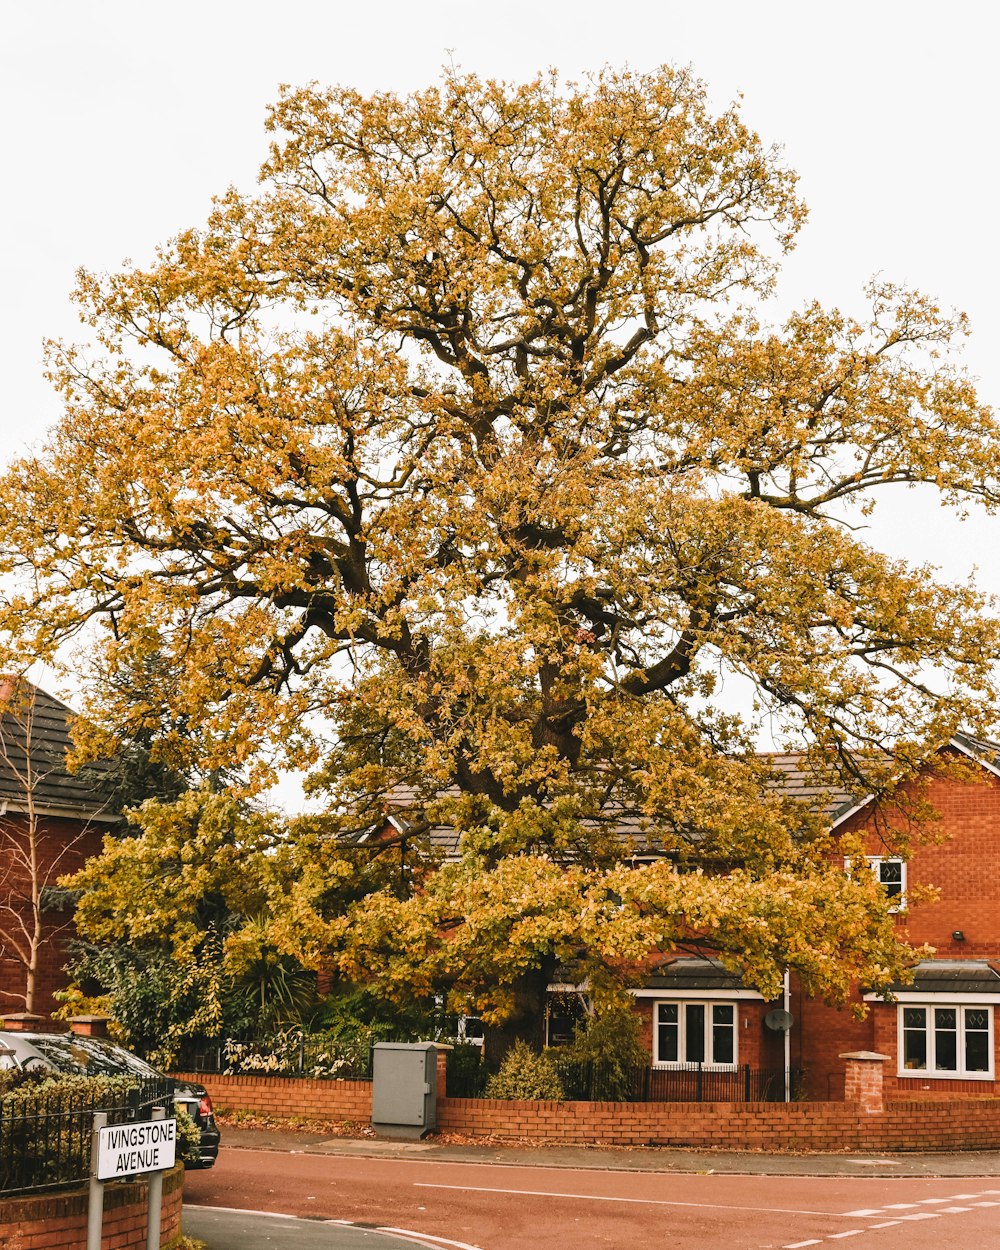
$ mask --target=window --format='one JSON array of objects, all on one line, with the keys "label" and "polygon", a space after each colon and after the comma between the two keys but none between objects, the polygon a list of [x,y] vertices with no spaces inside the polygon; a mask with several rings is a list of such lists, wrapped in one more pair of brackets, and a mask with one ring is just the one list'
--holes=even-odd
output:
[{"label": "window", "polygon": [[[906,907],[906,863],[898,857],[866,856],[866,861],[885,893],[889,902],[889,911],[896,912]],[[850,871],[852,862],[849,858],[845,863],[845,867]]]},{"label": "window", "polygon": [[737,1061],[736,1030],[736,1007],[732,1004],[700,1002],[657,1002],[654,1020],[654,1062],[658,1064],[702,1063],[714,1066],[734,1066]]},{"label": "window", "polygon": [[917,1006],[906,1004],[899,1007],[900,1075],[918,1073],[929,1076],[992,1078],[992,1008],[988,1006],[926,1005]]}]

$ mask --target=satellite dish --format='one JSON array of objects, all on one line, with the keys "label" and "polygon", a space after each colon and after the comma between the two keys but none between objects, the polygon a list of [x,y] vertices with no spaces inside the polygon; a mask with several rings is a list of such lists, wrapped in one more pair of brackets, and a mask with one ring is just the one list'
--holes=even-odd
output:
[{"label": "satellite dish", "polygon": [[775,1009],[770,1011],[765,1015],[764,1020],[766,1027],[774,1031],[787,1032],[791,1027],[793,1023],[793,1016],[788,1012],[781,1009]]}]

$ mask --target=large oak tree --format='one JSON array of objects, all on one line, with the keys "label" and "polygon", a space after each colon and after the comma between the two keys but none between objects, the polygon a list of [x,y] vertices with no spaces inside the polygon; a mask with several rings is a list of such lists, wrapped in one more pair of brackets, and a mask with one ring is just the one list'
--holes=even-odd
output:
[{"label": "large oak tree", "polygon": [[[811,304],[774,328],[764,316],[780,259],[805,217],[793,175],[731,109],[716,116],[690,73],[666,68],[648,76],[607,70],[578,86],[547,77],[517,86],[446,72],[439,85],[408,97],[312,87],[285,91],[268,119],[274,140],[258,193],[223,195],[204,228],[178,234],[148,266],[80,278],[77,300],[93,341],[50,350],[66,413],[45,450],[14,465],[1,484],[4,565],[23,589],[6,607],[5,626],[20,647],[50,658],[76,638],[107,674],[162,656],[161,679],[125,706],[96,683],[89,713],[112,729],[184,720],[185,734],[160,736],[163,757],[194,750],[200,769],[239,768],[252,788],[285,766],[311,768],[329,839],[380,838],[394,794],[411,858],[399,881],[336,915],[306,855],[272,936],[314,964],[331,961],[399,996],[450,986],[453,999],[526,1032],[558,962],[596,987],[615,982],[634,961],[685,940],[730,955],[768,993],[791,964],[811,989],[842,1000],[853,977],[885,986],[906,959],[876,888],[832,863],[819,816],[785,799],[756,751],[762,722],[821,776],[860,793],[884,794],[959,725],[987,726],[998,629],[978,594],[878,553],[858,527],[880,493],[919,483],[956,508],[997,503],[997,426],[950,355],[965,325],[913,291],[873,284],[864,318]],[[462,834],[460,860],[440,868],[415,854],[422,833],[445,824]],[[646,843],[665,856],[643,867],[629,860]]]}]

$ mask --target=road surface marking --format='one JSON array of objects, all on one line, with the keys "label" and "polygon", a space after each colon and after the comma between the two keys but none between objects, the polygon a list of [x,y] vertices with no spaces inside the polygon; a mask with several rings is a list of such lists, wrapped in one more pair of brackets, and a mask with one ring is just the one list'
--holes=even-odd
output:
[{"label": "road surface marking", "polygon": [[200,1210],[216,1212],[265,1216],[269,1218],[288,1220],[300,1218],[289,1214],[255,1209],[235,1208],[208,1205],[199,1203],[188,1204]]},{"label": "road surface marking", "polygon": [[921,1212],[917,1213],[899,1216],[901,1220],[914,1222],[916,1221],[936,1218],[940,1218],[942,1212]]},{"label": "road surface marking", "polygon": [[881,1229],[898,1226],[900,1222],[899,1220],[892,1220],[876,1224],[870,1226],[869,1231],[877,1229]]},{"label": "road surface marking", "polygon": [[819,1239],[813,1239],[804,1241],[796,1243],[791,1243],[783,1247],[782,1250],[801,1250],[801,1248],[820,1244]]},{"label": "road surface marking", "polygon": [[877,1209],[859,1209],[847,1212],[842,1214],[846,1217],[868,1217],[877,1216],[883,1214],[883,1208]]},{"label": "road surface marking", "polygon": [[828,1235],[828,1240],[842,1239],[862,1234],[865,1230],[859,1229],[855,1229]]},{"label": "road surface marking", "polygon": [[452,1247],[456,1250],[481,1250],[481,1247],[467,1243],[413,1230],[384,1226],[379,1226],[376,1231],[389,1234],[402,1235],[418,1239],[433,1247]]},{"label": "road surface marking", "polygon": [[952,1206],[950,1207],[943,1208],[943,1213],[947,1213],[951,1214],[968,1212],[972,1209],[971,1207],[961,1206]]},{"label": "road surface marking", "polygon": [[740,1204],[699,1203],[678,1201],[547,1191],[539,1191],[493,1187],[456,1185],[437,1183],[415,1182],[413,1187],[438,1189],[465,1192],[473,1192],[581,1200],[612,1202],[646,1205],[660,1205],[711,1210],[757,1211],[766,1213],[811,1215],[832,1218],[845,1218],[838,1212],[799,1209],[752,1207]]}]

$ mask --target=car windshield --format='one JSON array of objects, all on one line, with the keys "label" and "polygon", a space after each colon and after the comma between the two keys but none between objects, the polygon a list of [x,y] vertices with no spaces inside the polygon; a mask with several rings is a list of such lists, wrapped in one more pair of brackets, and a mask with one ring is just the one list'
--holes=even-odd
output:
[{"label": "car windshield", "polygon": [[156,1077],[160,1075],[156,1070],[139,1058],[119,1048],[96,1039],[78,1036],[51,1035],[35,1037],[31,1043],[57,1071],[90,1075],[136,1075],[144,1077]]}]

